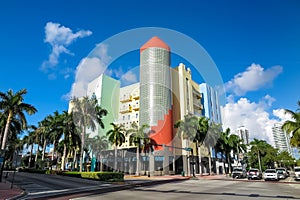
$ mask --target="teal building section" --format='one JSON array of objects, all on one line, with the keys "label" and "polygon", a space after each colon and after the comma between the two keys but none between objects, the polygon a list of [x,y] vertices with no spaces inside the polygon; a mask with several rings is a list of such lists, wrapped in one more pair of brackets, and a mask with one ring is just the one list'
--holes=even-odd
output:
[{"label": "teal building section", "polygon": [[102,120],[104,124],[104,128],[103,130],[100,126],[98,130],[98,135],[101,136],[105,136],[108,131],[112,129],[111,123],[117,122],[118,118],[119,106],[120,83],[120,81],[105,75],[103,75],[102,80],[101,95],[100,102],[99,102],[102,108],[106,109],[108,112],[107,116],[103,117]]}]

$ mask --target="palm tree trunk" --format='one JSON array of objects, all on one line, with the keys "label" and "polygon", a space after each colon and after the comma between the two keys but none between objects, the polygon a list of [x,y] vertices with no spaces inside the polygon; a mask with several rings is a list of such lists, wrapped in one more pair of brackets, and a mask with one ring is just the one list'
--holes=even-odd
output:
[{"label": "palm tree trunk", "polygon": [[136,163],[137,161],[136,166],[136,175],[139,176],[140,174],[140,158],[139,147],[137,147],[136,158],[137,158]]},{"label": "palm tree trunk", "polygon": [[199,164],[199,172],[201,176],[202,174],[202,165],[201,152],[201,147],[202,146],[198,145],[198,150]]},{"label": "palm tree trunk", "polygon": [[75,148],[74,150],[74,154],[73,157],[74,155],[73,160],[73,171],[75,167],[77,170],[77,161],[76,163],[77,159],[77,155],[76,157],[77,152]]},{"label": "palm tree trunk", "polygon": [[39,144],[36,151],[35,160],[35,164],[37,167],[37,162],[39,149]]},{"label": "palm tree trunk", "polygon": [[209,174],[212,175],[212,169],[211,156],[211,151],[210,147],[208,147],[209,149],[209,155],[208,159],[209,163]]},{"label": "palm tree trunk", "polygon": [[262,170],[260,158],[260,154],[258,149],[258,153],[257,156],[258,154],[258,158],[259,168],[261,172]]},{"label": "palm tree trunk", "polygon": [[9,113],[6,124],[4,134],[3,136],[1,149],[4,150],[5,150],[6,146],[6,140],[7,142],[9,128],[12,117],[12,112],[9,112]]},{"label": "palm tree trunk", "polygon": [[61,165],[61,170],[65,170],[65,163],[67,155],[66,156],[67,148],[66,144],[64,144],[64,148],[62,160]]},{"label": "palm tree trunk", "polygon": [[47,144],[46,138],[44,141],[42,153],[42,161],[44,161],[45,156],[46,142]]},{"label": "palm tree trunk", "polygon": [[117,147],[115,144],[115,149],[114,162],[114,172],[118,171],[117,170]]},{"label": "palm tree trunk", "polygon": [[227,157],[228,167],[228,173],[231,174],[231,168],[230,155],[228,152],[226,156]]},{"label": "palm tree trunk", "polygon": [[80,158],[80,172],[82,172],[83,164],[83,158],[84,144],[84,134],[85,136],[84,131],[81,136],[81,141],[82,139],[81,143]]},{"label": "palm tree trunk", "polygon": [[100,170],[102,173],[103,169],[103,163],[101,153],[101,151],[99,155],[100,166]]},{"label": "palm tree trunk", "polygon": [[33,149],[33,144],[31,144],[30,155],[28,164],[28,168],[30,168],[31,164],[31,161]]},{"label": "palm tree trunk", "polygon": [[54,160],[54,155],[56,142],[54,139],[53,143],[53,147],[52,156],[52,160]]}]

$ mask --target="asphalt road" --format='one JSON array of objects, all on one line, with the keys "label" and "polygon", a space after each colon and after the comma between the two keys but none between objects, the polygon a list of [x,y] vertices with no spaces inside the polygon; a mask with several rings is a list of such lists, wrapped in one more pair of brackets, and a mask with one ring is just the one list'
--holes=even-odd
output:
[{"label": "asphalt road", "polygon": [[115,185],[110,184],[97,181],[82,179],[73,177],[69,177],[56,175],[50,175],[30,173],[16,172],[13,181],[13,173],[9,173],[7,180],[11,182],[26,191],[27,195],[21,199],[33,199],[41,197],[49,196],[53,194],[65,194],[77,192],[82,192],[101,189],[109,187],[115,187]]},{"label": "asphalt road", "polygon": [[247,199],[268,200],[272,199],[277,200],[296,199],[300,199],[300,184],[275,182],[254,181],[242,180],[210,180],[200,179],[198,180],[188,180],[183,182],[171,183],[160,185],[141,187],[125,190],[79,198],[72,198],[75,200],[99,200],[97,199],[106,200],[122,199],[139,200],[155,200],[159,199],[168,200],[181,200],[186,199],[190,200],[194,199],[217,200],[234,200]]},{"label": "asphalt road", "polygon": [[[148,186],[143,186],[148,180],[131,180],[126,182],[130,187],[125,187],[121,185],[70,177],[66,177],[55,175],[48,175],[24,173],[16,172],[14,179],[14,183],[25,190],[28,194],[20,199],[55,199],[59,200],[74,199],[78,200],[109,199],[124,199],[138,200],[145,199],[170,199],[174,200],[179,199],[227,199],[231,200],[238,199],[251,199],[255,198],[262,199],[275,199],[279,200],[288,199],[300,199],[300,182],[296,182],[290,177],[279,182],[251,181],[240,179],[213,180],[201,178],[197,180],[183,180],[175,182],[169,182],[165,184],[157,184],[150,180]],[[10,174],[7,180],[12,181],[12,174]]]}]

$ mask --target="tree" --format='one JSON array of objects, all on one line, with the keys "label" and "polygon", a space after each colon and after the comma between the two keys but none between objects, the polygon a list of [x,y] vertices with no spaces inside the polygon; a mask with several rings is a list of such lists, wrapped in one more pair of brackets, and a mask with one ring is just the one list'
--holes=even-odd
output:
[{"label": "tree", "polygon": [[197,143],[198,150],[199,162],[199,169],[201,175],[202,173],[202,162],[201,149],[201,145],[203,145],[203,143],[206,137],[209,127],[209,119],[203,116],[202,115],[199,119],[198,123],[198,127],[195,139],[194,141],[198,142]]},{"label": "tree", "polygon": [[142,146],[149,142],[146,141],[146,140],[149,136],[148,134],[150,130],[149,131],[150,126],[148,125],[142,125],[140,128],[135,122],[131,124],[131,128],[130,129],[126,131],[126,135],[129,135],[129,141],[130,145],[134,144],[137,148],[136,157],[136,175],[139,175],[140,171],[140,152],[142,148]]},{"label": "tree", "polygon": [[24,148],[28,148],[30,145],[29,157],[28,164],[28,168],[32,167],[31,166],[32,156],[34,144],[35,138],[35,130],[38,129],[34,126],[30,126],[29,128],[28,135],[26,135],[23,139],[24,143],[26,147]]},{"label": "tree", "polygon": [[22,128],[26,130],[27,124],[27,123],[24,111],[28,114],[31,115],[38,111],[37,110],[34,106],[23,102],[24,101],[24,97],[23,96],[27,93],[27,89],[22,89],[14,94],[12,90],[10,90],[6,93],[0,92],[0,110],[3,110],[3,113],[7,114],[7,119],[3,136],[1,148],[3,151],[6,147],[6,144],[8,136],[8,134],[12,119],[16,116],[21,122],[22,124]]},{"label": "tree", "polygon": [[249,163],[251,167],[255,167],[260,169],[262,171],[268,168],[272,168],[275,166],[274,163],[276,160],[277,150],[275,149],[269,144],[264,140],[259,140],[255,138],[254,139],[254,140],[250,142],[251,149],[249,153],[248,154]]},{"label": "tree", "polygon": [[82,172],[83,160],[83,154],[85,146],[85,137],[87,129],[90,128],[93,132],[96,128],[96,124],[95,121],[99,124],[101,128],[104,128],[104,125],[102,121],[102,117],[107,115],[107,111],[99,106],[96,98],[93,96],[92,98],[86,97],[84,97],[80,99],[74,97],[71,101],[72,105],[73,105],[72,110],[74,118],[75,124],[80,127],[81,134],[81,138],[80,159],[80,172]]},{"label": "tree", "polygon": [[[14,117],[13,117],[11,121],[10,126],[7,137],[8,138],[7,141],[6,145],[8,149],[12,149],[13,146],[12,141],[17,138],[18,134],[19,134],[24,130],[22,127],[21,121],[18,118]],[[3,134],[5,130],[5,125],[7,120],[7,116],[6,113],[0,113],[0,147],[2,144],[2,140]]]},{"label": "tree", "polygon": [[90,147],[94,155],[96,155],[96,158],[99,162],[99,171],[102,171],[102,165],[103,165],[101,161],[101,153],[102,151],[107,149],[108,147],[108,141],[106,136],[98,136],[98,135],[93,138],[90,138]]},{"label": "tree", "polygon": [[123,125],[118,125],[113,123],[109,123],[113,126],[113,129],[109,130],[106,135],[108,136],[108,141],[113,145],[114,145],[115,154],[114,155],[114,171],[117,171],[117,147],[122,145],[125,141],[125,133],[126,131]]},{"label": "tree", "polygon": [[282,151],[284,152],[280,152],[277,156],[276,159],[278,163],[279,166],[282,167],[291,168],[295,163],[295,159],[286,151]]},{"label": "tree", "polygon": [[54,159],[54,154],[55,154],[58,143],[61,138],[63,134],[61,128],[60,128],[62,124],[61,119],[62,117],[57,110],[53,114],[48,117],[50,129],[51,129],[50,133],[49,138],[52,142],[53,147],[52,156],[52,162]]},{"label": "tree", "polygon": [[209,125],[209,127],[205,138],[203,142],[206,147],[208,148],[209,154],[209,158],[208,156],[209,162],[209,170],[210,176],[212,173],[211,156],[211,148],[217,143],[219,136],[220,138],[221,130],[221,126],[220,124],[216,124],[212,122]]},{"label": "tree", "polygon": [[[185,115],[183,120],[180,120],[175,123],[174,127],[178,129],[177,133],[181,138],[181,140],[187,139],[187,141],[190,141],[197,142],[197,138],[196,138],[199,128],[198,130],[199,124],[198,117],[194,116],[195,115],[187,114],[189,115]],[[194,164],[193,167],[193,176],[195,176],[194,171]],[[187,144],[186,148],[190,145],[188,144]],[[195,155],[191,155],[194,160],[193,156]],[[201,155],[200,156],[201,158]]]},{"label": "tree", "polygon": [[300,101],[298,101],[298,105],[299,107],[296,112],[294,112],[290,110],[286,109],[285,112],[285,113],[290,114],[293,120],[288,120],[283,124],[282,129],[288,133],[289,134],[291,133],[292,136],[291,141],[290,140],[292,146],[296,147],[300,147]]},{"label": "tree", "polygon": [[224,131],[226,132],[221,132],[221,134],[217,142],[216,146],[216,150],[220,152],[225,155],[228,165],[228,173],[231,173],[231,158],[230,154],[232,150],[234,145],[232,139],[232,134],[230,132],[230,128],[228,128]]},{"label": "tree", "polygon": [[38,128],[35,130],[38,135],[40,135],[40,137],[42,145],[42,161],[43,161],[45,157],[45,153],[46,147],[49,143],[49,139],[48,138],[50,137],[51,129],[49,118],[49,115],[42,120],[43,121],[38,122]]}]

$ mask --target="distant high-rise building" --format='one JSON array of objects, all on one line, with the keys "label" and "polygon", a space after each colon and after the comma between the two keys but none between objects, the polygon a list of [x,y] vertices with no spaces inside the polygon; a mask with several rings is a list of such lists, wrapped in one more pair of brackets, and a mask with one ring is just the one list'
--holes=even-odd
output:
[{"label": "distant high-rise building", "polygon": [[242,139],[244,144],[248,145],[250,143],[249,138],[249,131],[246,127],[242,126],[238,128],[237,127],[237,132],[236,134]]},{"label": "distant high-rise building", "polygon": [[279,149],[280,152],[287,151],[290,155],[294,157],[294,154],[291,148],[290,143],[290,135],[283,131],[282,128],[282,123],[275,123],[272,129],[275,145],[276,148]]},{"label": "distant high-rise building", "polygon": [[200,90],[203,95],[202,102],[203,106],[204,104],[204,108],[202,111],[203,116],[204,116],[210,119],[211,122],[213,122],[217,124],[222,124],[221,116],[219,99],[219,95],[217,91],[212,87],[205,83],[201,83],[203,84],[200,84]]}]

